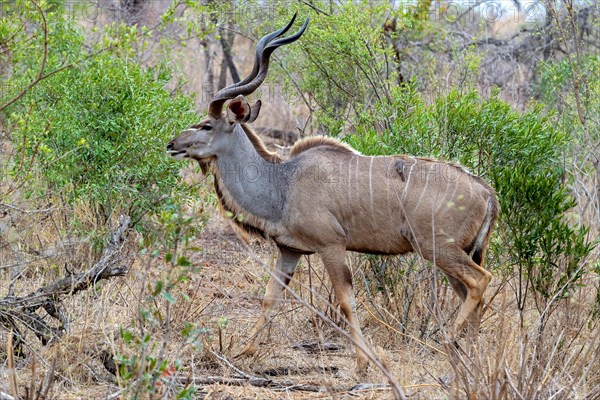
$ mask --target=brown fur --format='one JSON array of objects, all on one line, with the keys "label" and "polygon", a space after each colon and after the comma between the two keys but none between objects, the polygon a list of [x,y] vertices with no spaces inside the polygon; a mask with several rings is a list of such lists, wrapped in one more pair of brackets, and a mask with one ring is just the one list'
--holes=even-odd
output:
[{"label": "brown fur", "polygon": [[301,153],[313,148],[322,146],[326,146],[335,150],[356,154],[359,154],[353,148],[337,139],[331,137],[323,136],[312,136],[302,139],[295,143],[291,150],[290,154],[290,158],[294,157]]},{"label": "brown fur", "polygon": [[283,158],[282,158],[276,153],[269,151],[262,140],[248,125],[242,124],[241,126],[254,147],[260,156],[267,161],[276,164],[284,162]]},{"label": "brown fur", "polygon": [[[260,221],[253,221],[252,216],[242,212],[233,199],[223,191],[223,186],[220,182],[218,171],[211,171],[215,176],[215,188],[221,212],[223,216],[229,220],[231,225],[245,243],[252,239],[266,239],[264,230],[261,226]],[[306,137],[295,143],[291,150],[290,158],[294,157],[306,151],[317,147],[324,146],[338,151],[350,153],[356,153],[356,151],[344,143],[334,138],[322,136]],[[259,155],[267,161],[276,164],[286,161],[276,153],[269,151],[260,137],[246,124],[241,124],[242,128]],[[209,171],[206,164],[201,164],[203,174]],[[196,128],[201,128],[202,122],[194,126]],[[241,218],[248,218],[248,220],[241,220]]]},{"label": "brown fur", "polygon": [[[262,222],[243,212],[231,197],[224,193],[219,182],[218,171],[211,171],[215,176],[215,188],[222,215],[229,220],[232,227],[243,241],[247,243],[252,239],[265,240],[266,236]],[[335,138],[323,136],[311,136],[300,140],[295,143],[290,153],[290,159],[304,152],[321,146],[345,153],[360,154],[350,146]],[[241,126],[259,155],[268,162],[278,164],[286,161],[277,154],[269,151],[260,137],[249,126],[242,124]],[[486,188],[493,194],[493,190],[481,177],[471,174],[461,166],[450,162],[424,157],[398,156],[402,160],[409,159],[418,160],[429,163],[443,163],[454,169],[459,174],[466,173],[475,181]],[[475,239],[464,249],[468,253],[473,252],[476,263],[481,265],[483,256],[480,249],[475,249]],[[490,211],[492,215],[493,224],[497,218],[498,212],[498,204],[495,200]],[[487,247],[487,239],[481,248]],[[204,173],[206,167],[202,167]],[[401,178],[405,179],[402,173]]]},{"label": "brown fur", "polygon": [[[334,150],[348,153],[359,154],[355,149],[335,138],[324,136],[312,136],[310,137],[304,138],[296,142],[291,149],[289,157],[290,159],[308,150],[318,147],[325,146]],[[265,160],[276,164],[284,162],[285,160],[277,154],[268,150],[259,135],[254,132],[255,131],[248,126],[242,123],[242,128],[258,153]]]}]

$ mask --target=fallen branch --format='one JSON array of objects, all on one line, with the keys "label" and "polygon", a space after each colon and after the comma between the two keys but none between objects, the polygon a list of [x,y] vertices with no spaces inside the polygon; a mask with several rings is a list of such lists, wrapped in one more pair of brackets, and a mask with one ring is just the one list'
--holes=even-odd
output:
[{"label": "fallen branch", "polygon": [[329,351],[333,352],[342,350],[345,347],[336,343],[331,343],[309,342],[302,342],[304,343],[299,343],[292,346],[293,349],[305,351],[309,353],[317,353],[325,351]]},{"label": "fallen branch", "polygon": [[237,377],[209,376],[204,377],[181,377],[177,379],[178,383],[184,385],[211,385],[215,384],[233,386],[243,386],[247,385],[279,391],[329,392],[342,393],[346,393],[372,391],[392,390],[392,386],[388,384],[366,383],[355,385],[349,388],[333,388],[330,386],[322,386],[315,384],[296,383],[288,381],[279,381],[263,378],[254,377],[250,379]]},{"label": "fallen branch", "polygon": [[220,376],[199,377],[191,378],[181,378],[180,382],[188,385],[191,383],[198,385],[203,384],[221,384],[233,386],[238,386],[249,385],[277,390],[298,391],[321,392],[327,389],[318,385],[308,384],[302,384],[285,381],[276,381],[266,378],[254,376],[243,371],[237,367],[223,355],[211,351],[211,354],[221,363],[226,367],[232,369],[237,376],[232,378],[228,378]]},{"label": "fallen branch", "polygon": [[[301,383],[286,381],[281,381],[252,375],[242,370],[236,366],[223,355],[213,351],[210,351],[213,357],[226,367],[234,371],[235,377],[214,376],[198,377],[185,377],[175,378],[177,382],[186,386],[191,384],[198,385],[209,385],[218,384],[232,386],[242,386],[247,385],[279,391],[329,392],[349,393],[359,391],[388,390],[393,390],[393,386],[389,384],[365,383],[355,385],[349,388],[333,388],[330,386],[324,386],[312,383]],[[334,371],[338,369],[332,367],[326,367],[321,369],[313,368],[322,371]],[[267,370],[262,374],[271,375],[274,371],[276,376],[281,371],[271,370]],[[283,368],[286,372],[290,372],[288,368]],[[308,370],[294,372],[308,372]]]},{"label": "fallen branch", "polygon": [[[67,324],[67,320],[62,312],[61,300],[65,296],[71,296],[94,285],[99,281],[113,277],[126,275],[129,268],[122,250],[131,221],[128,216],[121,216],[117,227],[110,232],[108,241],[100,259],[93,267],[84,272],[73,274],[52,283],[24,296],[10,296],[0,299],[0,323],[9,329],[13,329],[18,339],[15,343],[15,353],[20,354],[20,332],[17,323],[24,325],[27,329],[32,330],[45,346],[61,334]],[[52,327],[35,312],[40,308],[44,309],[51,317],[57,319],[60,323],[59,327]]]},{"label": "fallen branch", "polygon": [[186,385],[192,384],[199,385],[206,385],[219,384],[231,386],[241,386],[248,385],[257,387],[281,390],[297,391],[320,392],[328,390],[327,388],[321,386],[310,384],[302,384],[285,381],[276,381],[269,379],[256,377],[248,378],[230,378],[219,376],[209,376],[205,377],[183,377],[179,378],[179,383]]}]

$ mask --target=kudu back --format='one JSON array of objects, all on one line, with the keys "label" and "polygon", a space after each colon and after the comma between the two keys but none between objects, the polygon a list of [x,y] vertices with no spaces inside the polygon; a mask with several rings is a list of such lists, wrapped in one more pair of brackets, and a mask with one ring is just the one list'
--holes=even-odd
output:
[{"label": "kudu back", "polygon": [[296,15],[286,26],[263,37],[257,44],[254,69],[246,79],[219,91],[210,103],[207,118],[183,132],[167,145],[168,153],[177,159],[189,158],[198,161],[205,173],[211,172],[215,178],[215,188],[222,209],[234,217],[230,219],[242,235],[258,235],[274,241],[280,250],[277,264],[266,290],[261,315],[242,354],[253,354],[257,348],[259,334],[273,316],[273,307],[292,277],[302,254],[318,254],[322,259],[341,309],[347,319],[357,354],[358,368],[363,371],[367,364],[366,346],[356,315],[351,272],[345,260],[346,250],[368,253],[397,255],[413,251],[432,262],[446,274],[452,287],[463,301],[452,330],[456,336],[467,321],[474,332],[478,331],[484,292],[492,277],[482,266],[488,241],[498,213],[498,203],[493,190],[480,178],[453,164],[429,159],[407,156],[369,157],[336,140],[325,137],[310,137],[295,143],[287,162],[268,150],[248,125],[256,119],[260,110],[260,101],[251,105],[244,99],[261,85],[267,74],[270,56],[276,48],[297,40],[307,28],[308,18],[297,33],[288,37],[280,37],[293,25]]}]

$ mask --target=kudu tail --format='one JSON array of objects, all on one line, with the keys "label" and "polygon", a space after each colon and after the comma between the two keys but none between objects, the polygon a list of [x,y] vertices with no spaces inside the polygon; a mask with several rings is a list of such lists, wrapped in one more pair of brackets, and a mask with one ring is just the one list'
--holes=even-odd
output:
[{"label": "kudu tail", "polygon": [[498,214],[498,202],[495,196],[493,195],[489,198],[485,217],[476,237],[472,243],[465,250],[474,262],[480,266],[482,266],[485,253],[491,233],[495,224]]}]

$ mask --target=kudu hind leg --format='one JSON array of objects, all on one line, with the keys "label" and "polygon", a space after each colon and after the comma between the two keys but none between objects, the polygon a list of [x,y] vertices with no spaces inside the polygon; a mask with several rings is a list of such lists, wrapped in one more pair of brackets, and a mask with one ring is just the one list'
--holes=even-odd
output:
[{"label": "kudu hind leg", "polygon": [[[479,331],[483,301],[482,300],[468,318],[467,335],[467,351],[470,352],[472,348],[472,344],[475,344]],[[448,280],[454,291],[460,298],[463,303],[466,301],[468,292],[466,286],[458,279],[448,275],[446,275]],[[456,331],[453,335],[458,334]],[[456,336],[451,339],[456,339]]]},{"label": "kudu hind leg", "polygon": [[278,303],[285,288],[293,276],[301,254],[293,252],[280,247],[276,267],[268,281],[262,305],[262,312],[253,329],[248,342],[238,357],[252,355],[256,353],[260,340],[261,334],[273,318],[274,306]]},{"label": "kudu hind leg", "polygon": [[[458,279],[448,275],[446,275],[449,282],[454,291],[460,298],[462,302],[466,301],[467,295],[467,289],[465,285]],[[469,323],[469,327],[474,329],[475,333],[478,331],[481,311],[483,303],[481,301],[475,311],[470,314]]]},{"label": "kudu hind leg", "polygon": [[345,248],[326,251],[321,253],[325,268],[331,280],[336,299],[344,315],[348,321],[350,332],[354,342],[357,360],[357,369],[359,373],[364,373],[368,365],[368,358],[362,349],[368,349],[368,347],[362,333],[359,322],[356,315],[356,304],[354,294],[351,272],[345,262],[345,257],[346,253]]},{"label": "kudu hind leg", "polygon": [[436,251],[437,255],[436,263],[447,275],[452,286],[455,291],[463,301],[457,317],[454,324],[452,335],[456,338],[467,321],[469,324],[469,334],[473,336],[471,340],[475,340],[479,329],[484,292],[492,277],[491,273],[487,271],[477,264],[461,249],[457,247],[441,248]]}]

